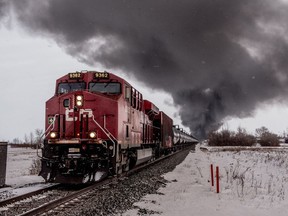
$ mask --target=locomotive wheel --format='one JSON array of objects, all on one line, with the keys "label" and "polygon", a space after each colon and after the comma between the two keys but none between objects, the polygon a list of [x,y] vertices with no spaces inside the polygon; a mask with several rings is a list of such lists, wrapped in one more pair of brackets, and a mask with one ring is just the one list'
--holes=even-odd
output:
[{"label": "locomotive wheel", "polygon": [[124,166],[124,171],[126,172],[130,170],[130,166],[129,168],[130,163],[130,159],[128,158],[125,165]]}]

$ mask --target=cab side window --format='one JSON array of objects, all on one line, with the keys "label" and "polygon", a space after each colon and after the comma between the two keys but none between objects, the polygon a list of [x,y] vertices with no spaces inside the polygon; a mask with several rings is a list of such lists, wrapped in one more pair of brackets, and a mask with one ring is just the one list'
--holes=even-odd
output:
[{"label": "cab side window", "polygon": [[125,98],[127,102],[131,102],[131,87],[130,87],[126,85],[125,86]]},{"label": "cab side window", "polygon": [[142,111],[143,101],[143,99],[142,94],[132,87],[131,86],[131,91],[129,92],[131,92],[130,96],[131,100],[130,99],[130,104],[133,108],[137,110]]}]

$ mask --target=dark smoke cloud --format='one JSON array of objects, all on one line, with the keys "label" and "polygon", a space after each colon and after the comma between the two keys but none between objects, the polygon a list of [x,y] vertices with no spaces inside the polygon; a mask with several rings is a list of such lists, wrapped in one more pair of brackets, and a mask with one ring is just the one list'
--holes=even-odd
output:
[{"label": "dark smoke cloud", "polygon": [[6,0],[0,0],[0,25],[3,18],[4,17],[7,15],[8,5],[8,4]]},{"label": "dark smoke cloud", "polygon": [[223,119],[228,116],[245,117],[251,115],[257,106],[261,103],[274,100],[287,98],[287,86],[288,26],[288,6],[284,1],[276,0],[183,0],[179,1],[171,0],[150,0],[140,1],[130,0],[106,1],[92,0],[81,1],[73,0],[52,0],[48,1],[12,0],[14,9],[21,23],[28,29],[46,36],[53,37],[72,56],[92,65],[100,63],[109,68],[118,68],[130,73],[151,87],[161,89],[171,93],[175,103],[180,107],[183,124],[189,127],[198,137],[205,137],[208,131],[219,128]]}]

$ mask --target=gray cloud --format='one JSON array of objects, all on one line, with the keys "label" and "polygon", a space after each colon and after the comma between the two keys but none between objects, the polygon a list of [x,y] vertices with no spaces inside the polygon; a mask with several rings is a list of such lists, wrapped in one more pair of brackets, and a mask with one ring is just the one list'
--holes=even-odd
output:
[{"label": "gray cloud", "polygon": [[68,53],[82,61],[92,65],[99,62],[109,68],[119,68],[129,73],[133,73],[137,78],[153,88],[162,89],[172,94],[175,103],[180,107],[183,124],[187,126],[200,137],[205,137],[208,131],[219,127],[223,119],[228,116],[246,117],[250,115],[260,103],[276,99],[282,99],[287,98],[287,64],[288,48],[287,44],[288,16],[287,11],[288,5],[281,1],[259,0],[184,0],[180,1],[168,0],[147,1],[123,0],[116,1],[108,0],[103,1],[95,0],[78,1],[74,0],[54,0],[37,2],[30,0],[13,0],[13,8],[20,22],[29,30],[55,39]]},{"label": "gray cloud", "polygon": [[6,16],[7,15],[8,5],[7,1],[5,0],[0,0],[0,20],[1,22],[2,18]]}]

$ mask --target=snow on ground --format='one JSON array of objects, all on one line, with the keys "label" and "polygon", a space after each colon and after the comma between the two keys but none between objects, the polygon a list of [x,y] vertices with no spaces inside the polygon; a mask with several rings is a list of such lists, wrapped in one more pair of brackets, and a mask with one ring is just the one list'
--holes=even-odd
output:
[{"label": "snow on ground", "polygon": [[37,154],[35,149],[27,148],[11,148],[8,146],[7,162],[6,169],[6,185],[9,187],[0,188],[0,200],[11,196],[18,195],[22,194],[26,192],[38,189],[44,186],[44,179],[36,174],[31,176],[30,171],[34,162],[37,158]]},{"label": "snow on ground", "polygon": [[[134,204],[135,208],[128,211],[121,215],[128,216],[137,216],[139,208],[146,210],[147,215],[180,216],[192,215],[211,216],[209,215],[218,216],[226,214],[232,216],[242,216],[245,214],[251,216],[267,216],[272,214],[276,216],[287,216],[288,200],[288,160],[286,160],[288,152],[287,148],[272,149],[256,148],[237,151],[233,148],[228,149],[208,148],[206,150],[200,149],[200,145],[197,145],[195,152],[191,152],[181,164],[176,167],[174,171],[166,174],[164,178],[170,182],[164,187],[159,189],[158,193],[145,196],[141,201]],[[12,187],[0,188],[0,199],[12,195],[19,194],[45,186],[42,178],[36,175],[30,175],[30,170],[33,164],[33,160],[37,159],[36,150],[21,148],[8,148],[7,172],[6,177],[6,184]],[[215,166],[219,166],[220,178],[220,193],[216,194],[215,187],[211,187],[210,164],[214,164],[214,174],[215,172]]]},{"label": "snow on ground", "polygon": [[29,148],[12,148],[8,147],[7,163],[6,170],[6,184],[9,185],[17,187],[27,184],[37,182],[44,182],[43,178],[37,175],[31,175],[30,173],[33,163],[37,158],[37,150]]},{"label": "snow on ground", "polygon": [[[217,151],[212,148],[207,151],[200,150],[200,145],[198,145],[195,152],[191,152],[183,162],[176,167],[174,171],[166,174],[164,178],[170,182],[164,187],[159,189],[159,193],[145,196],[140,202],[134,204],[135,208],[128,211],[121,215],[130,216],[137,215],[139,209],[145,209],[148,215],[180,216],[192,215],[211,216],[229,215],[234,216],[242,216],[245,214],[251,216],[256,216],[260,215],[265,216],[272,215],[282,216],[287,215],[288,201],[288,171],[287,148],[282,148],[279,150],[268,149],[264,150],[257,150],[231,151]],[[215,166],[219,166],[220,178],[220,193],[217,195],[215,187],[211,186],[210,164],[214,164],[214,174],[215,172]]]}]

